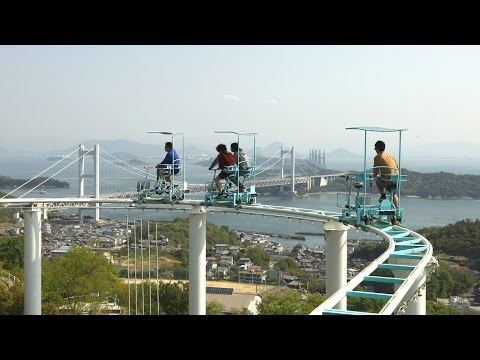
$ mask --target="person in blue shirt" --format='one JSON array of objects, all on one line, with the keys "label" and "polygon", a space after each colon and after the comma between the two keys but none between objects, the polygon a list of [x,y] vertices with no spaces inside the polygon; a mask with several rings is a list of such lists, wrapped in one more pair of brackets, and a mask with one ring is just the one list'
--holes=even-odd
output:
[{"label": "person in blue shirt", "polygon": [[159,179],[162,178],[164,184],[171,182],[172,173],[175,175],[179,174],[181,166],[180,158],[177,153],[173,147],[173,142],[166,142],[164,148],[167,153],[164,159],[160,163],[156,165],[157,171],[157,182],[156,189],[158,189]]}]

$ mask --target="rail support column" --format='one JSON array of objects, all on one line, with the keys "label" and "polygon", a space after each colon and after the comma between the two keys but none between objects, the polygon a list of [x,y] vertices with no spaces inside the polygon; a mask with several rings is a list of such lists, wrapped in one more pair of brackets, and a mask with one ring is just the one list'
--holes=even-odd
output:
[{"label": "rail support column", "polygon": [[[407,293],[404,300],[408,302],[401,311],[398,312],[399,315],[426,315],[426,275],[428,271],[426,267],[415,283]],[[416,260],[394,258],[396,259],[390,259],[388,263],[407,265],[416,265]],[[404,278],[408,275],[408,271],[402,270],[392,270],[395,277]],[[397,283],[394,287],[396,292],[399,286]]]},{"label": "rail support column", "polygon": [[[329,297],[342,287],[346,286],[347,282],[347,232],[349,227],[341,223],[333,221],[330,221],[324,224],[326,248],[326,295]],[[345,298],[337,303],[334,308],[341,310],[347,310],[347,299]]]},{"label": "rail support column", "polygon": [[202,206],[194,206],[190,215],[189,216],[189,315],[206,315],[206,209]]},{"label": "rail support column", "polygon": [[415,289],[419,289],[413,298],[408,304],[405,310],[405,315],[426,315],[426,284],[425,286],[426,278],[424,271],[416,283]]},{"label": "rail support column", "polygon": [[24,212],[24,297],[24,315],[41,315],[41,230],[41,210],[36,209],[34,210],[28,210]]}]

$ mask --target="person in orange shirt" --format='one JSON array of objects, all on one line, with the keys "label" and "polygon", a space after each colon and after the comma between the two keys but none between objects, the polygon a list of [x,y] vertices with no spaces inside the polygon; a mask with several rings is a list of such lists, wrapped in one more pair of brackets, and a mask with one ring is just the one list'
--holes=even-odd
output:
[{"label": "person in orange shirt", "polygon": [[[385,190],[391,193],[395,188],[396,190],[397,181],[391,179],[390,175],[399,175],[399,166],[396,158],[392,155],[385,151],[386,146],[384,141],[379,140],[375,144],[375,150],[377,154],[374,158],[373,174],[378,191],[381,195],[379,200],[380,202],[386,198]],[[398,208],[398,196],[395,191],[393,198],[394,205]]]},{"label": "person in orange shirt", "polygon": [[220,198],[225,196],[221,187],[220,179],[227,179],[232,173],[228,172],[225,168],[227,166],[231,166],[236,164],[235,159],[232,153],[228,151],[225,144],[219,144],[216,148],[218,154],[217,156],[209,167],[209,170],[212,170],[213,167],[218,164],[218,168],[222,170],[219,173],[215,178],[215,182],[217,189],[219,193],[216,198]]}]

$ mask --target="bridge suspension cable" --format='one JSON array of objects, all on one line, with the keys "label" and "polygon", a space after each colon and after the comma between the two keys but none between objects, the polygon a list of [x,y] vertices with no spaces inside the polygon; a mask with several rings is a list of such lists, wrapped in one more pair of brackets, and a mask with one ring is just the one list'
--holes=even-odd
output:
[{"label": "bridge suspension cable", "polygon": [[[126,171],[134,175],[141,176],[145,176],[146,172],[146,171],[135,167],[123,161],[112,156],[115,159],[130,167],[131,167],[137,171],[135,172],[133,172],[133,171],[119,165],[120,164],[115,164],[115,163],[101,156],[100,157],[100,158],[113,166],[125,171]],[[107,153],[107,154],[111,156],[111,155]]]},{"label": "bridge suspension cable", "polygon": [[[258,175],[270,169],[275,165],[281,161],[281,160],[285,158],[285,156],[289,153],[287,152],[276,161],[270,165],[268,167],[256,172],[256,175]],[[261,166],[265,165],[268,161],[272,159],[274,155],[273,156],[261,165],[259,166]],[[278,153],[279,152],[275,153],[278,154]]]},{"label": "bridge suspension cable", "polygon": [[[42,185],[52,178],[71,166],[73,164],[78,161],[86,155],[86,153],[74,160],[64,167],[31,189],[20,196],[18,197],[21,198],[28,194]],[[31,182],[38,177],[58,164],[66,158],[67,158],[74,153],[73,152],[77,151],[78,150],[74,150],[74,151],[67,156],[58,161],[54,164],[21,185],[2,197],[2,199],[8,196],[27,185],[27,184]]]}]

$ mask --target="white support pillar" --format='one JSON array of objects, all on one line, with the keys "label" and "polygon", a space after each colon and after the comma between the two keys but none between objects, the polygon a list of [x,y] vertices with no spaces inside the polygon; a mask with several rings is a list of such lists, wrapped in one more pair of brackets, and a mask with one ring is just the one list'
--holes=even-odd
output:
[{"label": "white support pillar", "polygon": [[[407,293],[405,297],[405,301],[409,301],[407,305],[403,310],[399,312],[399,315],[426,315],[426,288],[425,284],[426,280],[427,269],[424,269],[423,273],[420,276],[415,283]],[[416,260],[396,258],[391,258],[393,259],[389,259],[389,263],[403,265],[416,265],[417,261]],[[394,277],[405,278],[410,272],[407,270],[392,270]],[[397,291],[399,285],[395,283],[394,290]]]},{"label": "white support pillar", "polygon": [[[347,285],[347,232],[349,227],[341,223],[334,221],[328,221],[324,226],[326,249],[326,293],[327,297],[331,296],[338,290]],[[343,298],[334,308],[341,310],[347,310],[347,299]]]},{"label": "white support pillar", "polygon": [[419,289],[414,297],[408,304],[405,310],[405,315],[426,315],[426,288],[425,284],[426,278],[425,273],[423,273],[416,283],[415,289]]},{"label": "white support pillar", "polygon": [[41,210],[36,209],[34,210],[28,210],[24,212],[24,297],[24,315],[41,315],[41,230]]},{"label": "white support pillar", "polygon": [[206,315],[206,209],[202,206],[194,206],[190,215],[189,216],[189,315]]}]

